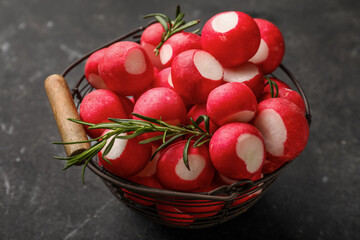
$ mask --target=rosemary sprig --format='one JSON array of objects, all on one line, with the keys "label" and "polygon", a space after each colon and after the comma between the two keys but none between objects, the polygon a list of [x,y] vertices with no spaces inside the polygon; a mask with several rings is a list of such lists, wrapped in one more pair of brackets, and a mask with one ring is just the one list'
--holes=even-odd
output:
[{"label": "rosemary sprig", "polygon": [[[172,21],[169,17],[163,14],[159,13],[155,13],[149,14],[144,16],[144,18],[148,18],[153,17],[162,25],[165,31],[162,35],[162,37],[161,41],[158,45],[154,50],[156,57],[159,53],[160,49],[167,39],[168,39],[173,35],[177,33],[193,26],[199,23],[201,19],[194,20],[187,23],[183,20],[185,14],[180,11],[180,6],[177,6],[176,11],[175,20]],[[197,33],[201,29],[197,29],[192,33]]]},{"label": "rosemary sprig", "polygon": [[[188,152],[191,142],[196,139],[192,147],[199,147],[209,141],[212,135],[209,131],[209,117],[205,115],[199,116],[195,121],[191,119],[191,124],[185,126],[168,124],[160,119],[151,118],[135,113],[131,113],[141,120],[108,118],[111,122],[96,124],[86,122],[73,119],[67,119],[73,122],[84,125],[89,126],[89,129],[108,129],[113,130],[97,138],[84,141],[72,142],[57,142],[53,144],[72,144],[88,142],[96,142],[90,148],[79,154],[68,157],[54,157],[57,159],[62,160],[66,160],[66,164],[64,170],[74,165],[84,164],[82,171],[82,178],[84,183],[84,173],[87,165],[91,160],[95,156],[104,148],[102,158],[110,164],[111,163],[106,157],[113,146],[116,139],[129,139],[134,138],[145,133],[155,132],[159,132],[159,136],[152,137],[138,142],[141,144],[145,144],[160,140],[162,141],[162,143],[151,157],[150,162],[160,150],[168,146],[177,139],[189,137],[184,148],[183,157],[185,166],[190,170],[190,167],[188,161]],[[204,121],[205,130],[201,129],[199,125]]]},{"label": "rosemary sprig", "polygon": [[[267,76],[264,77],[268,80],[267,81],[265,85],[269,84],[271,97],[274,98],[278,97],[278,89],[279,91],[277,84]],[[275,87],[275,92],[274,90]]]}]

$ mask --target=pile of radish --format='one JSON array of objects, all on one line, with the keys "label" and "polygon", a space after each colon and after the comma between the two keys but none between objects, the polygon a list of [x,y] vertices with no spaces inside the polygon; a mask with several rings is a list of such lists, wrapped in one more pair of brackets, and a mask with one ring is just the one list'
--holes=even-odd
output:
[{"label": "pile of radish", "polygon": [[[295,158],[304,150],[309,134],[309,128],[305,115],[305,105],[300,95],[279,79],[272,79],[278,85],[278,97],[272,97],[265,75],[274,71],[280,64],[284,55],[284,42],[281,32],[273,23],[263,19],[254,19],[245,13],[236,11],[218,13],[206,22],[201,32],[201,36],[190,32],[180,31],[166,40],[156,56],[154,49],[160,43],[164,29],[160,23],[151,24],[142,34],[140,44],[128,41],[122,41],[93,53],[86,62],[85,71],[86,80],[96,89],[84,97],[80,107],[80,116],[83,121],[97,124],[108,121],[108,118],[134,118],[132,112],[153,118],[160,119],[170,124],[188,124],[191,116],[194,120],[201,115],[209,115],[212,137],[209,143],[196,148],[190,145],[188,158],[190,170],[183,163],[183,152],[186,140],[176,142],[159,152],[153,160],[149,161],[151,155],[158,147],[159,143],[139,144],[140,140],[156,136],[157,133],[148,133],[133,139],[116,139],[107,158],[112,164],[102,158],[102,152],[99,153],[99,163],[108,171],[118,176],[146,186],[186,192],[205,192],[220,186],[242,180],[257,180]],[[206,207],[200,200],[197,208],[184,206],[172,207],[156,202],[157,209],[167,209],[187,216],[187,222],[210,215],[203,213],[218,209],[219,206]],[[87,130],[88,135],[92,138],[100,137],[103,133],[101,129]],[[144,205],[156,204],[150,199],[136,199],[128,192],[130,198]],[[232,203],[236,205],[247,200],[242,198]],[[163,212],[165,218],[172,217]],[[247,198],[260,193],[256,192]]]}]

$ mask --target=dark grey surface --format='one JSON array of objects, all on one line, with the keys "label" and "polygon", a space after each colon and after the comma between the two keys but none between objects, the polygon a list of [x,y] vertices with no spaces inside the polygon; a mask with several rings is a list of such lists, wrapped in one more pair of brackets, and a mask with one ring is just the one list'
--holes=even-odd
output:
[{"label": "dark grey surface", "polygon": [[259,202],[246,213],[229,222],[205,230],[179,230],[158,225],[134,213],[117,201],[94,174],[87,172],[85,185],[81,184],[80,167],[62,171],[63,163],[53,159],[52,155],[64,155],[63,147],[50,144],[60,139],[43,87],[43,82],[47,75],[58,73],[79,56],[118,35],[147,22],[141,19],[144,14],[155,12],[173,13],[177,3],[170,1],[83,1],[0,0],[0,213],[0,239],[198,239],[202,237],[212,239],[360,239],[360,145],[360,115],[358,82],[360,73],[360,1],[311,1],[268,1],[264,0],[242,1],[213,0],[201,1],[181,1],[182,9],[188,14],[186,19],[201,18],[203,23],[211,16],[221,11],[235,9],[273,21],[283,32],[286,43],[286,55],[283,61],[301,81],[311,103],[313,119],[309,141],[305,150],[297,160],[291,164]]}]

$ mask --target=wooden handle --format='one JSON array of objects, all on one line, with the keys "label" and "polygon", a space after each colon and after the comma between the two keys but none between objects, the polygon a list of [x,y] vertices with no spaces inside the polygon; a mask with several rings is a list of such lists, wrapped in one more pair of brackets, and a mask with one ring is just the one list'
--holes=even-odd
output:
[{"label": "wooden handle", "polygon": [[[65,79],[61,75],[53,74],[46,79],[44,83],[49,102],[53,112],[58,128],[62,141],[65,142],[84,141],[88,139],[84,128],[81,124],[77,124],[66,119],[70,118],[80,120],[80,118],[76,108],[69,88]],[[64,146],[67,156],[70,156],[78,154],[84,151],[90,147],[90,143],[81,143],[79,144],[69,144]]]}]

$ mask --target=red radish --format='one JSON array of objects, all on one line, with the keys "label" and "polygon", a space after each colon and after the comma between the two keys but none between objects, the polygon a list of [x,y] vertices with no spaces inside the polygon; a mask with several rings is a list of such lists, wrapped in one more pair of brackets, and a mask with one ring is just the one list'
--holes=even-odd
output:
[{"label": "red radish", "polygon": [[174,59],[171,68],[171,75],[174,88],[188,103],[197,104],[206,102],[208,94],[215,88],[219,86],[223,83],[223,69],[219,62],[211,55],[207,52],[202,50],[196,50],[188,50],[181,53]]},{"label": "red radish", "polygon": [[90,85],[96,89],[107,89],[107,87],[104,82],[102,78],[99,75],[98,69],[98,65],[102,58],[106,49],[106,48],[97,51],[90,55],[90,56],[87,60],[85,66],[85,76]]},{"label": "red radish", "polygon": [[248,62],[245,63],[233,68],[224,68],[224,81],[227,82],[241,82],[248,86],[253,92],[258,100],[261,96],[264,90],[263,75],[259,67],[252,63]]},{"label": "red radish", "polygon": [[[121,99],[116,94],[109,90],[102,89],[98,89],[87,94],[82,101],[79,111],[81,120],[87,122],[96,124],[105,122],[109,122],[108,118],[122,118],[127,119],[128,115],[125,109]],[[102,135],[103,129],[94,129],[90,130],[86,126],[86,131],[88,135],[92,138],[96,138]]]},{"label": "red radish", "polygon": [[200,188],[202,188],[210,184],[214,175],[214,169],[210,161],[208,149],[206,145],[202,145],[196,148],[193,148],[194,141],[191,141],[188,153],[188,160],[190,171],[185,165],[183,159],[183,151],[187,140],[183,140],[168,147],[162,154],[158,161],[157,168],[157,177],[161,185],[169,189],[180,191],[195,191]]},{"label": "red radish", "polygon": [[260,172],[265,160],[265,147],[263,138],[260,132],[253,126],[247,123],[230,123],[221,127],[216,131],[211,139],[209,147],[211,160],[216,170],[222,175],[228,178],[236,180],[244,179],[248,179]]},{"label": "red radish", "polygon": [[232,122],[248,122],[252,120],[255,115],[256,110],[257,106],[257,101],[255,96],[251,89],[243,83],[231,82],[222,85],[216,88],[209,94],[206,106],[207,112],[210,119],[220,126]]},{"label": "red radish", "polygon": [[[278,91],[278,97],[280,98],[284,98],[289,100],[296,104],[303,112],[305,115],[306,107],[305,109],[305,104],[303,99],[299,93],[293,90],[286,88],[279,88]],[[262,96],[261,101],[272,97],[270,92],[264,92],[264,93]]]},{"label": "red radish", "polygon": [[[219,178],[223,181],[222,182],[228,185],[230,185],[239,181],[244,180],[248,180],[246,179],[237,180],[231,179],[223,175],[219,174],[218,173]],[[262,178],[263,177],[262,172],[258,172],[257,174],[250,178],[249,179],[249,180],[254,181],[256,181]],[[266,160],[265,161],[266,163]]]},{"label": "red radish", "polygon": [[274,162],[284,162],[292,160],[300,154],[305,148],[309,135],[309,125],[302,110],[294,103],[284,98],[270,98],[259,103],[258,108],[258,112],[254,120],[254,124],[263,135],[266,146],[266,150],[267,160]]},{"label": "red radish", "polygon": [[[135,202],[145,206],[151,206],[155,204],[156,200],[147,196],[143,196],[143,194],[141,194],[135,193],[126,189],[121,189],[125,192],[124,194],[127,198]],[[134,176],[129,178],[130,181],[149,187],[155,188],[162,189],[162,187],[158,181],[155,176],[144,178]]]},{"label": "red radish", "polygon": [[280,168],[284,163],[282,162],[274,162],[266,160],[265,161],[262,171],[263,174],[268,174],[273,172]]},{"label": "red radish", "polygon": [[192,216],[181,211],[176,207],[164,204],[156,204],[156,207],[158,210],[159,215],[165,220],[173,224],[180,225],[188,225],[196,220],[195,219],[193,216]]},{"label": "red radish", "polygon": [[273,72],[280,64],[283,58],[285,50],[285,46],[284,39],[281,32],[277,27],[277,26],[272,23],[268,21],[263,19],[256,18],[254,19],[258,26],[260,31],[261,39],[260,45],[256,53],[249,61],[259,65],[265,75],[266,74]]},{"label": "red radish", "polygon": [[133,112],[134,104],[134,103],[130,98],[126,97],[119,96],[120,99],[123,104],[125,112],[129,115],[128,116],[127,118],[132,118],[132,117],[131,113]]},{"label": "red radish", "polygon": [[[255,187],[250,189],[249,192],[251,193],[244,194],[239,196],[235,198],[233,203],[229,206],[236,206],[244,203],[255,197],[261,193],[262,192],[262,188],[259,187],[264,183],[260,183],[259,185]],[[259,173],[251,178],[249,179],[252,180],[254,182],[262,178],[263,176],[263,175],[260,171]],[[256,187],[260,188],[256,191],[254,191]],[[231,180],[229,179],[227,178],[227,180]],[[233,181],[232,179],[231,181]]]},{"label": "red radish", "polygon": [[[208,115],[206,109],[206,104],[196,104],[190,109],[187,115],[188,119],[188,124],[192,124],[190,120],[190,116],[194,121],[201,115]],[[213,133],[219,128],[210,118],[209,123],[209,132],[212,133]],[[206,131],[205,125],[203,121],[199,126],[201,126],[199,127],[205,131]]]},{"label": "red radish", "polygon": [[[291,87],[289,85],[282,81],[278,79],[272,77],[268,78],[277,84],[275,85],[277,85],[279,89],[282,88],[286,88],[291,89]],[[264,78],[264,92],[270,92],[270,84],[269,86],[267,78]]]},{"label": "red radish", "polygon": [[212,54],[225,67],[234,67],[247,61],[256,53],[260,43],[260,33],[257,25],[253,18],[243,12],[233,11],[225,12],[217,14],[206,22],[203,28],[201,38],[201,45],[204,50]]},{"label": "red radish", "polygon": [[99,63],[99,72],[100,76],[104,81],[106,85],[109,89],[122,96],[131,96],[142,92],[150,86],[153,79],[153,75],[154,67],[143,49],[139,44],[128,41],[124,41],[113,44],[107,48],[102,59]]},{"label": "red radish", "polygon": [[154,66],[161,69],[165,67],[161,64],[161,63],[159,54],[156,57],[154,50],[161,41],[162,37],[162,35],[165,31],[163,27],[160,23],[154,23],[145,29],[141,36],[140,43],[143,48],[149,57],[149,58]]},{"label": "red radish", "polygon": [[[151,153],[151,146],[148,144],[138,144],[142,140],[139,136],[131,139],[115,139],[114,143],[109,153],[105,156],[111,163],[111,164],[104,160],[103,155],[106,148],[110,143],[114,136],[112,136],[107,142],[103,149],[97,154],[104,168],[113,174],[125,178],[127,178],[136,174],[142,170],[147,164],[149,160]],[[126,133],[123,133],[118,136],[126,136]],[[105,134],[111,130],[107,130],[103,132]]]},{"label": "red radish", "polygon": [[201,37],[198,35],[193,33],[185,32],[180,32],[176,34],[175,34],[168,39],[163,45],[160,50],[160,60],[162,64],[166,67],[170,67],[173,60],[177,55],[184,51],[192,49],[201,49]]},{"label": "red radish", "polygon": [[[160,118],[170,124],[176,125],[177,124],[184,123],[186,118],[186,108],[183,101],[179,95],[175,91],[168,88],[159,87],[157,88],[153,88],[147,91],[139,97],[135,104],[134,108],[134,112],[145,116],[153,118],[160,119]],[[139,118],[134,117],[135,120]]]},{"label": "red radish", "polygon": [[166,87],[174,90],[171,75],[171,68],[169,67],[160,71],[157,75],[152,83],[151,87],[153,88],[158,87]]},{"label": "red radish", "polygon": [[[138,182],[142,180],[137,181],[136,179],[139,179],[153,177],[156,175],[156,169],[158,160],[162,152],[162,150],[160,150],[151,161],[148,162],[144,169],[139,172],[139,173],[132,177],[132,179],[135,179],[134,182]],[[152,155],[157,149],[157,147],[156,147],[152,145]]]},{"label": "red radish", "polygon": [[[175,203],[179,206],[176,207],[181,211],[197,218],[201,218],[210,217],[216,215],[224,206],[223,202],[218,201],[204,200],[195,200],[191,199],[193,200],[189,200],[189,203],[183,202],[179,203]],[[210,185],[198,190],[197,192],[208,192],[215,189],[221,185],[211,183]]]}]

